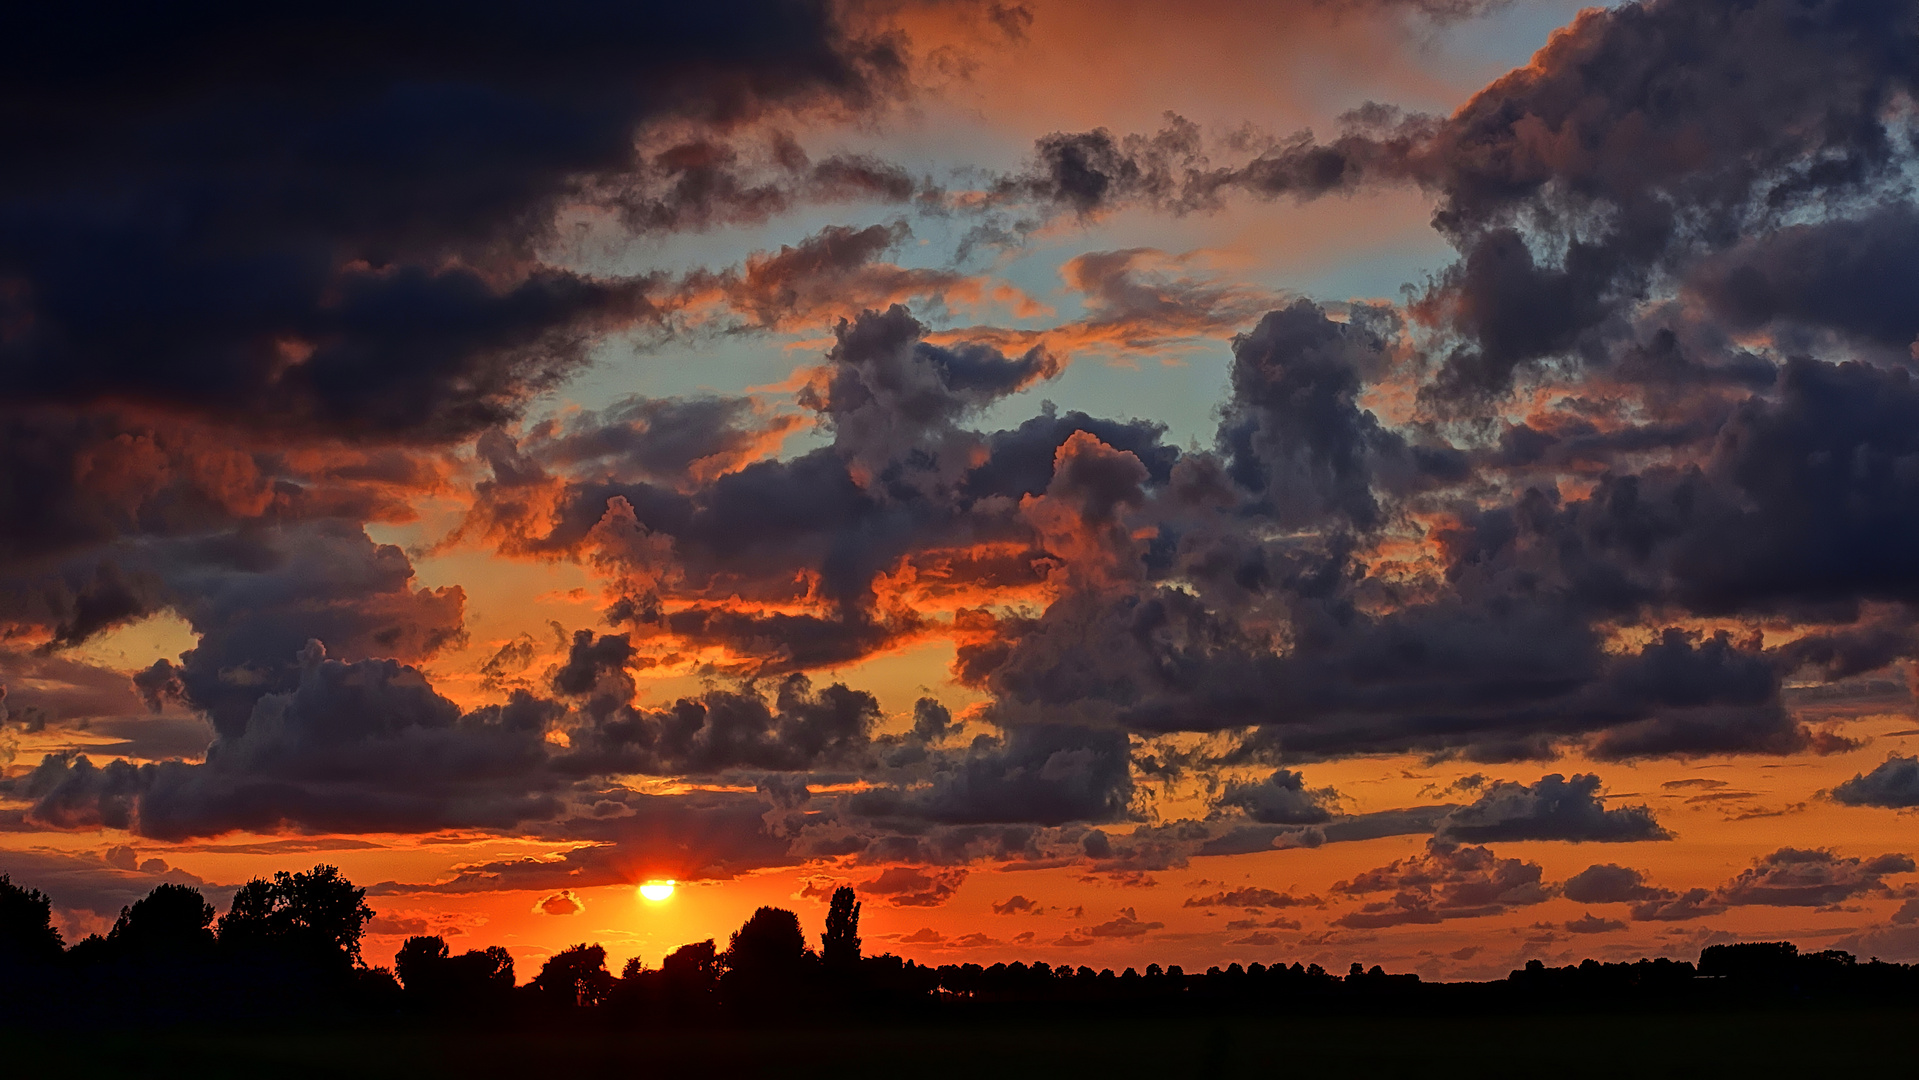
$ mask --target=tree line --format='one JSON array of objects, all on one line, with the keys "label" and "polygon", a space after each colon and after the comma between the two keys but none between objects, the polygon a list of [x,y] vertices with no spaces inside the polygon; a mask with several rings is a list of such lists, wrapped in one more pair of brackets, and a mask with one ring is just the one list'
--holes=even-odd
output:
[{"label": "tree line", "polygon": [[366,965],[360,943],[374,914],[360,889],[330,865],[246,882],[221,916],[196,888],[165,883],[123,910],[109,931],[67,945],[53,921],[50,897],[0,874],[0,1005],[12,1021],[294,1019],[349,1015],[494,1022],[562,1015],[634,1022],[719,1022],[790,1017],[855,1007],[866,1017],[893,1011],[958,1014],[1003,1006],[1187,1009],[1384,1007],[1506,1009],[1592,1002],[1665,1004],[1856,997],[1884,1000],[1919,999],[1919,966],[1857,960],[1845,952],[1801,953],[1787,941],[1708,946],[1697,963],[1664,959],[1548,967],[1536,959],[1498,982],[1437,984],[1355,963],[1341,976],[1314,964],[1235,964],[1189,973],[1176,964],[1116,972],[1042,962],[925,965],[890,954],[865,955],[859,934],[860,900],[849,886],[834,892],[816,951],[793,911],[762,906],[720,947],[714,939],[683,945],[651,968],[636,957],[612,974],[602,945],[579,943],[545,959],[537,973],[521,984],[511,955],[498,945],[455,954],[441,936],[408,937],[390,967]]}]

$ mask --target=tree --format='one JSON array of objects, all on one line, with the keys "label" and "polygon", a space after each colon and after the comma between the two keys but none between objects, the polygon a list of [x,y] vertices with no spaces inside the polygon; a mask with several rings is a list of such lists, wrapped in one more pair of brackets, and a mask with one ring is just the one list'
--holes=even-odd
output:
[{"label": "tree", "polygon": [[797,968],[806,954],[805,938],[796,913],[783,909],[762,905],[731,937],[724,961],[729,972],[774,973]]},{"label": "tree", "polygon": [[681,946],[665,957],[661,966],[661,974],[669,1001],[689,1005],[707,1000],[717,986],[721,969],[721,961],[714,940],[709,939]]},{"label": "tree", "polygon": [[548,959],[532,983],[543,995],[564,1006],[594,1006],[602,1003],[613,989],[614,981],[605,965],[605,949],[598,944],[588,945],[582,943],[565,949]]},{"label": "tree", "polygon": [[516,985],[514,961],[509,952],[502,946],[490,946],[479,950],[470,950],[448,960],[453,979],[459,984],[477,992],[511,991]]},{"label": "tree", "polygon": [[822,959],[831,968],[849,968],[857,965],[860,959],[861,941],[858,935],[858,924],[861,906],[856,897],[855,890],[849,886],[841,886],[832,894],[822,939]]},{"label": "tree", "polygon": [[397,977],[406,991],[415,994],[429,994],[437,990],[443,978],[443,967],[449,958],[449,950],[445,941],[437,936],[414,936],[407,938],[395,955],[394,966]]},{"label": "tree", "polygon": [[471,1004],[511,991],[514,986],[513,959],[504,948],[494,946],[453,956],[442,938],[435,936],[415,936],[407,939],[395,955],[395,970],[408,995],[433,1005]]},{"label": "tree", "polygon": [[216,911],[198,890],[181,884],[164,883],[155,887],[147,896],[124,908],[105,940],[112,949],[126,955],[144,956],[186,954],[210,948],[216,942],[211,928]]},{"label": "tree", "polygon": [[60,934],[51,922],[51,899],[39,890],[14,885],[8,875],[0,874],[0,963],[21,964],[50,962],[59,958],[65,946]]},{"label": "tree", "polygon": [[360,942],[366,924],[375,914],[364,902],[365,889],[355,888],[335,866],[319,865],[303,873],[278,872],[270,882],[263,879],[250,880],[238,890],[227,915],[218,921],[221,942],[243,948],[267,948],[326,964],[357,965],[360,961]]},{"label": "tree", "polygon": [[786,1000],[804,976],[806,965],[814,957],[807,949],[797,915],[784,909],[762,906],[731,937],[724,959],[726,972],[722,979],[722,990],[729,1003],[760,1007]]}]

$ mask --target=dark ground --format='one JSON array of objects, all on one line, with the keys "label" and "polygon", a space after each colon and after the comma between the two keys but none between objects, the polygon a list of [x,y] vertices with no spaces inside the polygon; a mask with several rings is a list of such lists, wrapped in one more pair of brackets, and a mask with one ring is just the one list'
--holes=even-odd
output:
[{"label": "dark ground", "polygon": [[988,1079],[1097,1077],[1280,1077],[1324,1070],[1328,1075],[1402,1077],[1505,1076],[1602,1077],[1834,1076],[1865,1068],[1885,1077],[1919,1076],[1919,1010],[1908,1007],[1724,1012],[1375,1017],[1323,1016],[1076,1020],[1047,1023],[1011,1021],[759,1029],[508,1031],[350,1027],[328,1030],[225,1032],[187,1029],[22,1031],[0,1028],[6,1074],[26,1078],[173,1076],[259,1080],[294,1078],[515,1076],[538,1080],[596,1076],[834,1078],[888,1077]]}]

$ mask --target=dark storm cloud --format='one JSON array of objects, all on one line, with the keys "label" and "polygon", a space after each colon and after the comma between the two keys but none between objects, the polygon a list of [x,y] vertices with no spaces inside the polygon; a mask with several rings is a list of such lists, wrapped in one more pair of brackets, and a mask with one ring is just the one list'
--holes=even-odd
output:
[{"label": "dark storm cloud", "polygon": [[554,755],[553,767],[562,773],[586,776],[616,773],[708,774],[743,768],[786,771],[858,763],[868,747],[870,731],[879,719],[879,707],[872,695],[837,683],[816,691],[804,675],[793,674],[779,681],[770,702],[758,693],[714,689],[659,709],[622,707],[571,733],[569,749]]},{"label": "dark storm cloud", "polygon": [[1714,317],[1732,330],[1747,332],[1783,324],[1828,329],[1858,340],[1875,343],[1903,357],[1919,335],[1919,319],[1911,313],[1910,300],[1919,290],[1919,213],[1901,203],[1882,207],[1867,216],[1791,226],[1750,239],[1693,269],[1689,287],[1705,301]]},{"label": "dark storm cloud", "polygon": [[236,831],[271,832],[287,826],[339,832],[426,831],[449,827],[504,827],[557,812],[556,785],[539,777],[546,750],[544,735],[557,710],[524,695],[465,715],[433,691],[418,671],[391,660],[329,660],[316,641],[301,651],[295,688],[257,697],[242,729],[220,733],[201,764],[171,761],[136,766],[120,759],[97,767],[86,756],[50,755],[25,776],[8,784],[16,796],[33,800],[32,820],[57,829],[116,828],[166,840]]},{"label": "dark storm cloud", "polygon": [[1370,412],[1359,409],[1354,400],[1367,376],[1380,373],[1386,365],[1387,339],[1362,321],[1334,322],[1312,302],[1302,300],[1283,310],[1268,313],[1251,332],[1234,339],[1231,402],[1221,419],[1218,438],[1229,476],[1259,499],[1260,509],[1290,527],[1336,516],[1363,530],[1379,524],[1380,510],[1373,491],[1379,458],[1403,458],[1409,453],[1401,437],[1385,430]]},{"label": "dark storm cloud", "polygon": [[1779,706],[1777,675],[1764,658],[1739,649],[1723,637],[1700,640],[1674,631],[1630,654],[1608,655],[1596,631],[1571,606],[1508,598],[1483,606],[1446,600],[1371,617],[1350,610],[1336,568],[1326,577],[1293,578],[1291,648],[1280,649],[1272,631],[1233,616],[1224,599],[1217,610],[1185,591],[1163,588],[1111,598],[1067,597],[1013,642],[989,680],[1005,701],[1034,709],[1068,708],[1153,732],[1255,727],[1243,755],[1258,760],[1280,752],[1304,759],[1360,752],[1451,752],[1486,761],[1550,758],[1559,742],[1588,738],[1603,757],[1622,757],[1740,750],[1781,753],[1807,747],[1811,737]]},{"label": "dark storm cloud", "polygon": [[[1806,6],[1782,0],[1754,4],[1717,0],[1634,4],[1585,12],[1525,67],[1487,86],[1449,118],[1409,116],[1372,104],[1344,117],[1340,136],[1322,143],[1308,133],[1271,143],[1249,160],[1217,167],[1209,161],[1197,127],[1180,119],[1154,135],[1117,137],[1104,130],[1044,137],[1029,171],[1000,180],[993,195],[1086,215],[1135,201],[1180,211],[1211,207],[1226,192],[1306,198],[1382,183],[1416,183],[1439,197],[1435,225],[1460,250],[1460,261],[1439,275],[1418,306],[1461,338],[1430,388],[1438,399],[1471,399],[1508,390],[1516,373],[1548,357],[1580,351],[1594,332],[1645,296],[1655,270],[1724,247],[1788,212],[1867,194],[1896,177],[1902,150],[1890,127],[1892,104],[1911,89],[1915,69],[1906,5],[1892,2]],[[1758,271],[1720,293],[1746,313],[1797,317],[1891,339],[1895,319],[1866,302],[1901,279],[1892,240],[1838,229],[1826,240],[1781,239],[1827,256],[1825,264],[1797,272],[1800,295],[1767,300]],[[1891,272],[1855,298],[1837,298],[1841,281],[1883,264]]]},{"label": "dark storm cloud", "polygon": [[1622,842],[1671,839],[1671,834],[1658,823],[1648,806],[1640,805],[1608,809],[1599,794],[1601,783],[1596,774],[1579,774],[1569,779],[1555,772],[1530,785],[1506,781],[1496,782],[1474,802],[1451,812],[1440,824],[1441,837],[1468,842],[1539,840]]},{"label": "dark storm cloud", "polygon": [[[1679,604],[1701,615],[1774,612],[1819,622],[1852,623],[1862,600],[1910,602],[1915,594],[1912,563],[1902,555],[1919,526],[1904,509],[1912,503],[1906,462],[1916,451],[1912,422],[1919,417],[1919,390],[1905,371],[1795,359],[1783,366],[1775,399],[1749,398],[1728,416],[1704,465],[1606,476],[1588,498],[1561,503],[1549,492],[1529,491],[1512,505],[1472,513],[1447,543],[1461,587],[1495,587],[1521,572],[1551,583],[1575,603],[1619,609],[1650,601]],[[1820,635],[1785,648],[1773,658],[1790,666],[1818,662],[1836,676],[1863,669],[1833,659],[1862,643]],[[1902,633],[1887,638],[1873,667],[1912,648]],[[1755,680],[1746,700],[1758,700],[1758,668],[1738,677],[1731,653],[1722,653],[1727,677]],[[1662,663],[1644,672],[1649,686],[1682,673]]]},{"label": "dark storm cloud", "polygon": [[165,583],[164,603],[183,617],[201,637],[177,664],[162,659],[143,678],[153,693],[177,688],[186,703],[206,711],[221,735],[240,735],[262,696],[293,690],[303,676],[298,657],[309,640],[324,641],[331,655],[350,661],[379,657],[418,662],[463,639],[464,592],[458,587],[414,588],[412,564],[396,546],[375,544],[361,526],[334,519],[181,540],[152,547],[154,573]]},{"label": "dark storm cloud", "polygon": [[1029,822],[1044,825],[1125,820],[1133,793],[1128,740],[1121,732],[1060,725],[1012,727],[1001,740],[981,736],[963,755],[941,762],[925,789],[876,788],[856,793],[848,803],[853,813],[866,817],[964,824]]},{"label": "dark storm cloud", "polygon": [[[552,817],[564,808],[579,782],[613,773],[689,774],[743,769],[792,770],[863,761],[879,710],[872,696],[837,684],[815,691],[803,675],[781,680],[770,701],[753,690],[715,690],[656,709],[633,709],[624,637],[582,633],[552,679],[557,690],[580,703],[582,711],[517,690],[505,702],[464,713],[434,691],[418,670],[390,659],[335,660],[315,641],[296,657],[294,685],[255,694],[243,723],[218,733],[201,764],[175,760],[140,764],[118,759],[99,764],[76,752],[47,755],[34,769],[3,784],[10,795],[33,803],[28,817],[40,826],[64,829],[114,828],[166,839],[293,827],[336,832],[416,832],[447,828],[501,828]],[[556,730],[569,734],[562,748],[548,740]]]},{"label": "dark storm cloud", "polygon": [[3,363],[17,402],[143,398],[244,422],[265,420],[368,435],[445,438],[495,423],[578,364],[591,334],[647,315],[644,281],[603,281],[515,262],[544,238],[559,202],[583,195],[582,181],[636,169],[635,134],[647,123],[675,118],[722,126],[776,107],[826,100],[859,104],[901,70],[888,47],[849,41],[823,5],[796,0],[741,0],[691,9],[582,2],[376,9],[352,4],[255,9],[209,2],[164,13],[117,3],[17,10],[8,15],[0,132],[16,165],[0,185],[0,262],[9,278]]},{"label": "dark storm cloud", "polygon": [[[1215,167],[1191,124],[1141,138],[1061,134],[1042,139],[1033,170],[988,186],[986,203],[1092,216],[1130,202],[1193,211],[1238,192],[1304,198],[1397,181],[1424,186],[1459,257],[1406,306],[1288,304],[1257,318],[1247,294],[1184,279],[1156,283],[1144,248],[1083,254],[1067,270],[1105,342],[1240,329],[1213,449],[1176,450],[1151,419],[1106,420],[1054,409],[998,432],[980,418],[1063,370],[1061,358],[1015,333],[934,334],[894,298],[959,295],[969,278],[890,264],[905,225],[832,226],[724,272],[600,281],[533,262],[560,203],[602,200],[643,230],[761,220],[805,200],[911,200],[927,190],[885,162],[811,158],[786,139],[755,159],[728,127],[783,103],[865,101],[895,62],[837,32],[823,7],[739,2],[646,20],[626,10],[582,40],[592,4],[545,9],[507,44],[481,19],[403,47],[349,39],[346,12],[235,16],[233,84],[188,79],[207,44],[158,36],[121,71],[42,61],[3,76],[37,105],[0,114],[32,165],[0,182],[0,361],[20,391],[0,412],[0,514],[0,617],[63,646],[156,610],[179,613],[200,641],[134,680],[148,702],[206,713],[217,736],[205,762],[98,763],[66,753],[9,782],[45,826],[185,836],[235,829],[519,828],[603,841],[559,866],[477,868],[457,887],[573,888],[633,871],[643,842],[673,829],[741,828],[737,841],[672,856],[688,877],[820,855],[949,867],[980,858],[1133,875],[1203,856],[1432,831],[1427,852],[1346,882],[1352,928],[1503,912],[1552,894],[1536,866],[1465,842],[1661,840],[1668,834],[1645,807],[1605,808],[1593,775],[1493,785],[1471,804],[1342,816],[1293,769],[1316,758],[1401,753],[1497,761],[1831,751],[1853,743],[1807,727],[1780,698],[1785,682],[1849,677],[1919,653],[1911,552],[1919,549],[1919,396],[1906,369],[1909,213],[1860,207],[1895,192],[1905,151],[1887,127],[1913,70],[1908,12],[1886,3],[1655,2],[1587,13],[1538,57],[1442,120],[1365,107],[1327,143],[1300,136]],[[427,686],[418,666],[463,640],[464,594],[420,587],[406,555],[366,534],[437,482],[423,447],[476,434],[484,479],[462,536],[514,557],[579,560],[603,583],[610,635],[581,632],[563,661],[500,705],[464,713]],[[750,330],[787,328],[858,303],[791,407],[738,398],[636,399],[522,428],[515,412],[612,329],[657,316],[668,292],[680,313],[709,298]],[[1875,891],[1896,865],[1782,851],[1725,887],[1678,893],[1600,866],[1565,883],[1567,896],[1667,922],[1737,905]],[[945,633],[955,639],[957,679],[990,694],[968,746],[929,708],[909,736],[881,735],[873,696],[804,675]],[[1146,775],[1259,766],[1264,779],[1219,785],[1213,817],[1110,833],[1070,826],[1148,816],[1132,739],[1212,732],[1227,750],[1138,762]],[[760,798],[688,809],[635,801],[604,780],[626,774],[739,776]],[[633,672],[697,652],[752,682],[640,707]],[[296,469],[260,430],[370,453],[353,482]],[[1840,802],[1911,806],[1905,758],[1835,788]],[[242,428],[261,445],[220,448],[220,430],[110,412],[108,399]],[[1793,640],[1695,629],[1703,618],[1793,621]],[[952,618],[898,597],[914,578],[971,606]],[[1488,405],[1536,372],[1570,381],[1564,394]],[[830,444],[774,457],[804,411]],[[76,118],[68,143],[34,119],[49,102]],[[93,65],[119,56],[132,22],[113,24]],[[1872,364],[1814,359],[1829,346],[1860,349]],[[487,677],[534,660],[520,644]]]},{"label": "dark storm cloud", "polygon": [[1859,774],[1832,789],[1832,798],[1850,805],[1904,808],[1919,806],[1919,757],[1902,757],[1890,754],[1886,761],[1868,773]]},{"label": "dark storm cloud", "polygon": [[822,391],[802,395],[802,403],[817,411],[834,438],[834,451],[875,490],[897,499],[912,493],[936,494],[957,481],[968,463],[966,453],[979,437],[957,425],[994,401],[1037,381],[1053,377],[1061,369],[1058,361],[1039,346],[1015,358],[981,345],[936,346],[923,340],[926,328],[897,304],[884,312],[868,312],[835,328],[836,342],[827,355],[829,377]]},{"label": "dark storm cloud", "polygon": [[1316,824],[1326,822],[1332,816],[1326,805],[1337,799],[1337,793],[1331,788],[1308,790],[1300,773],[1279,768],[1264,780],[1248,783],[1228,783],[1218,800],[1219,806],[1238,808],[1254,821],[1264,824]]}]

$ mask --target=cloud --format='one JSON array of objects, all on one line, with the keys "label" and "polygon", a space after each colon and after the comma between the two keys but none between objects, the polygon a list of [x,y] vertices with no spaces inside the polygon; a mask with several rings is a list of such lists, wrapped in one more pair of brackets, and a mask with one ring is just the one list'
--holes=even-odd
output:
[{"label": "cloud", "polygon": [[[529,262],[563,203],[635,169],[635,135],[659,123],[727,124],[773,109],[832,102],[858,107],[896,79],[901,63],[885,44],[853,41],[820,5],[731,1],[696,12],[663,13],[592,3],[545,9],[505,3],[463,26],[444,5],[393,15],[378,41],[357,33],[363,12],[224,12],[219,41],[134,8],[100,21],[60,10],[21,15],[9,36],[39,44],[10,58],[11,85],[64,116],[60,140],[12,131],[34,165],[0,189],[1,245],[22,288],[10,294],[8,324],[34,327],[6,344],[16,402],[86,403],[134,397],[232,421],[441,439],[495,424],[579,365],[594,333],[646,315],[645,281],[603,280]],[[235,56],[251,58],[209,84],[200,73]],[[344,65],[357,73],[349,86],[332,78]]]},{"label": "cloud", "polygon": [[536,900],[532,908],[533,913],[555,916],[577,915],[585,910],[584,901],[573,891],[569,889],[553,893]]},{"label": "cloud", "polygon": [[1831,794],[1836,801],[1852,805],[1904,808],[1919,806],[1919,757],[1901,757],[1890,754],[1886,761],[1866,774],[1859,774],[1835,787]]},{"label": "cloud", "polygon": [[1217,802],[1219,806],[1238,808],[1254,821],[1264,824],[1317,824],[1329,820],[1332,814],[1324,805],[1337,798],[1337,792],[1329,788],[1308,791],[1300,773],[1278,768],[1266,779],[1257,782],[1228,784]]},{"label": "cloud", "polygon": [[524,891],[545,892],[616,885],[629,886],[655,878],[683,881],[726,880],[752,870],[795,865],[803,861],[791,852],[792,838],[771,831],[765,820],[769,805],[758,795],[726,792],[696,792],[678,795],[656,795],[627,791],[604,791],[607,812],[588,817],[560,817],[530,826],[531,839],[554,844],[553,851],[458,866],[443,880],[423,882],[380,882],[368,887],[372,895],[463,894]]},{"label": "cloud", "polygon": [[1434,838],[1425,851],[1332,885],[1333,891],[1353,897],[1392,893],[1388,899],[1368,902],[1332,920],[1334,926],[1363,929],[1493,915],[1546,901],[1555,891],[1543,882],[1541,866],[1517,859],[1500,859],[1487,848],[1450,844]]},{"label": "cloud", "polygon": [[10,850],[6,857],[6,869],[16,882],[46,891],[56,908],[64,912],[81,912],[109,922],[122,910],[164,883],[197,888],[213,900],[224,904],[233,887],[211,883],[185,870],[169,866],[165,860],[125,845],[116,845],[99,852],[65,852],[42,849]]},{"label": "cloud", "polygon": [[297,681],[283,691],[263,693],[254,685],[250,712],[215,737],[203,763],[173,760],[142,764],[117,759],[101,765],[73,751],[49,755],[31,772],[0,784],[33,803],[32,821],[55,828],[120,828],[167,839],[293,827],[340,832],[416,832],[450,828],[502,828],[558,816],[575,784],[616,774],[709,774],[742,769],[784,772],[864,762],[879,709],[871,696],[837,684],[816,690],[801,674],[778,681],[769,700],[757,688],[715,689],[650,710],[632,707],[631,648],[624,636],[582,632],[551,676],[559,700],[516,689],[504,703],[463,712],[435,691],[418,669],[389,659],[340,661],[316,640],[298,651]]},{"label": "cloud", "polygon": [[782,245],[777,252],[750,255],[740,269],[717,272],[696,272],[681,283],[678,301],[695,311],[713,305],[745,324],[760,329],[798,329],[864,310],[883,310],[912,301],[923,311],[941,312],[950,305],[977,308],[992,300],[1005,301],[1024,315],[1038,306],[1010,284],[991,285],[984,279],[954,270],[909,268],[882,261],[881,256],[902,246],[913,234],[906,221],[865,227],[829,226],[793,245]]},{"label": "cloud", "polygon": [[1916,863],[1906,854],[1887,854],[1867,859],[1839,856],[1829,850],[1783,847],[1767,855],[1720,887],[1719,892],[1727,904],[1799,907],[1829,906],[1861,895],[1886,892],[1883,876],[1914,872]]},{"label": "cloud", "polygon": [[1083,928],[1077,931],[1093,938],[1117,938],[1126,939],[1142,937],[1153,930],[1164,928],[1164,922],[1140,920],[1134,908],[1122,908],[1113,919]]},{"label": "cloud", "polygon": [[1319,906],[1322,902],[1317,896],[1296,896],[1289,892],[1281,892],[1254,886],[1244,886],[1237,888],[1200,896],[1189,897],[1184,903],[1184,907],[1202,907],[1219,906],[1249,908],[1283,908],[1301,905]]},{"label": "cloud", "polygon": [[1601,782],[1597,774],[1578,774],[1568,780],[1561,774],[1549,774],[1530,786],[1508,781],[1494,782],[1475,802],[1452,811],[1439,823],[1440,836],[1464,842],[1539,840],[1622,842],[1671,839],[1671,834],[1657,823],[1649,807],[1642,805],[1607,809],[1598,794]]},{"label": "cloud", "polygon": [[863,894],[878,895],[894,906],[930,907],[945,903],[966,879],[968,872],[962,868],[929,868],[897,866],[885,869],[878,877],[857,886]]},{"label": "cloud", "polygon": [[1569,899],[1583,903],[1618,903],[1650,900],[1667,894],[1663,890],[1647,885],[1642,871],[1613,864],[1595,864],[1567,879],[1561,886],[1562,893]]},{"label": "cloud", "polygon": [[[780,680],[770,701],[755,689],[732,690],[711,689],[696,698],[683,698],[662,709],[636,708],[620,702],[572,733],[569,748],[553,755],[553,767],[562,773],[583,776],[638,772],[653,774],[707,774],[743,768],[785,771],[855,763],[868,747],[871,729],[879,722],[879,707],[872,695],[838,683],[816,690],[804,675],[794,674]],[[620,695],[632,695],[631,681],[620,684]],[[575,657],[582,651],[576,638]]]},{"label": "cloud", "polygon": [[1126,815],[1132,791],[1129,744],[1122,733],[1087,728],[1052,726],[1012,727],[1002,740],[978,739],[963,756],[936,766],[929,787],[917,789],[876,788],[854,794],[847,804],[854,813],[868,818],[918,820],[958,824],[1026,822],[1044,825],[1122,820]]},{"label": "cloud", "polygon": [[994,902],[990,905],[994,913],[998,915],[1023,914],[1036,914],[1044,910],[1033,901],[1021,895],[1015,895],[1002,902]]},{"label": "cloud", "polygon": [[1567,898],[1584,903],[1630,903],[1633,921],[1685,921],[1739,906],[1795,907],[1825,907],[1863,896],[1893,894],[1884,877],[1913,872],[1916,866],[1910,856],[1896,853],[1869,858],[1840,856],[1830,850],[1783,847],[1756,859],[1752,865],[1714,889],[1696,888],[1680,892],[1647,883],[1641,871],[1612,864],[1596,864],[1566,880],[1560,888]]}]

